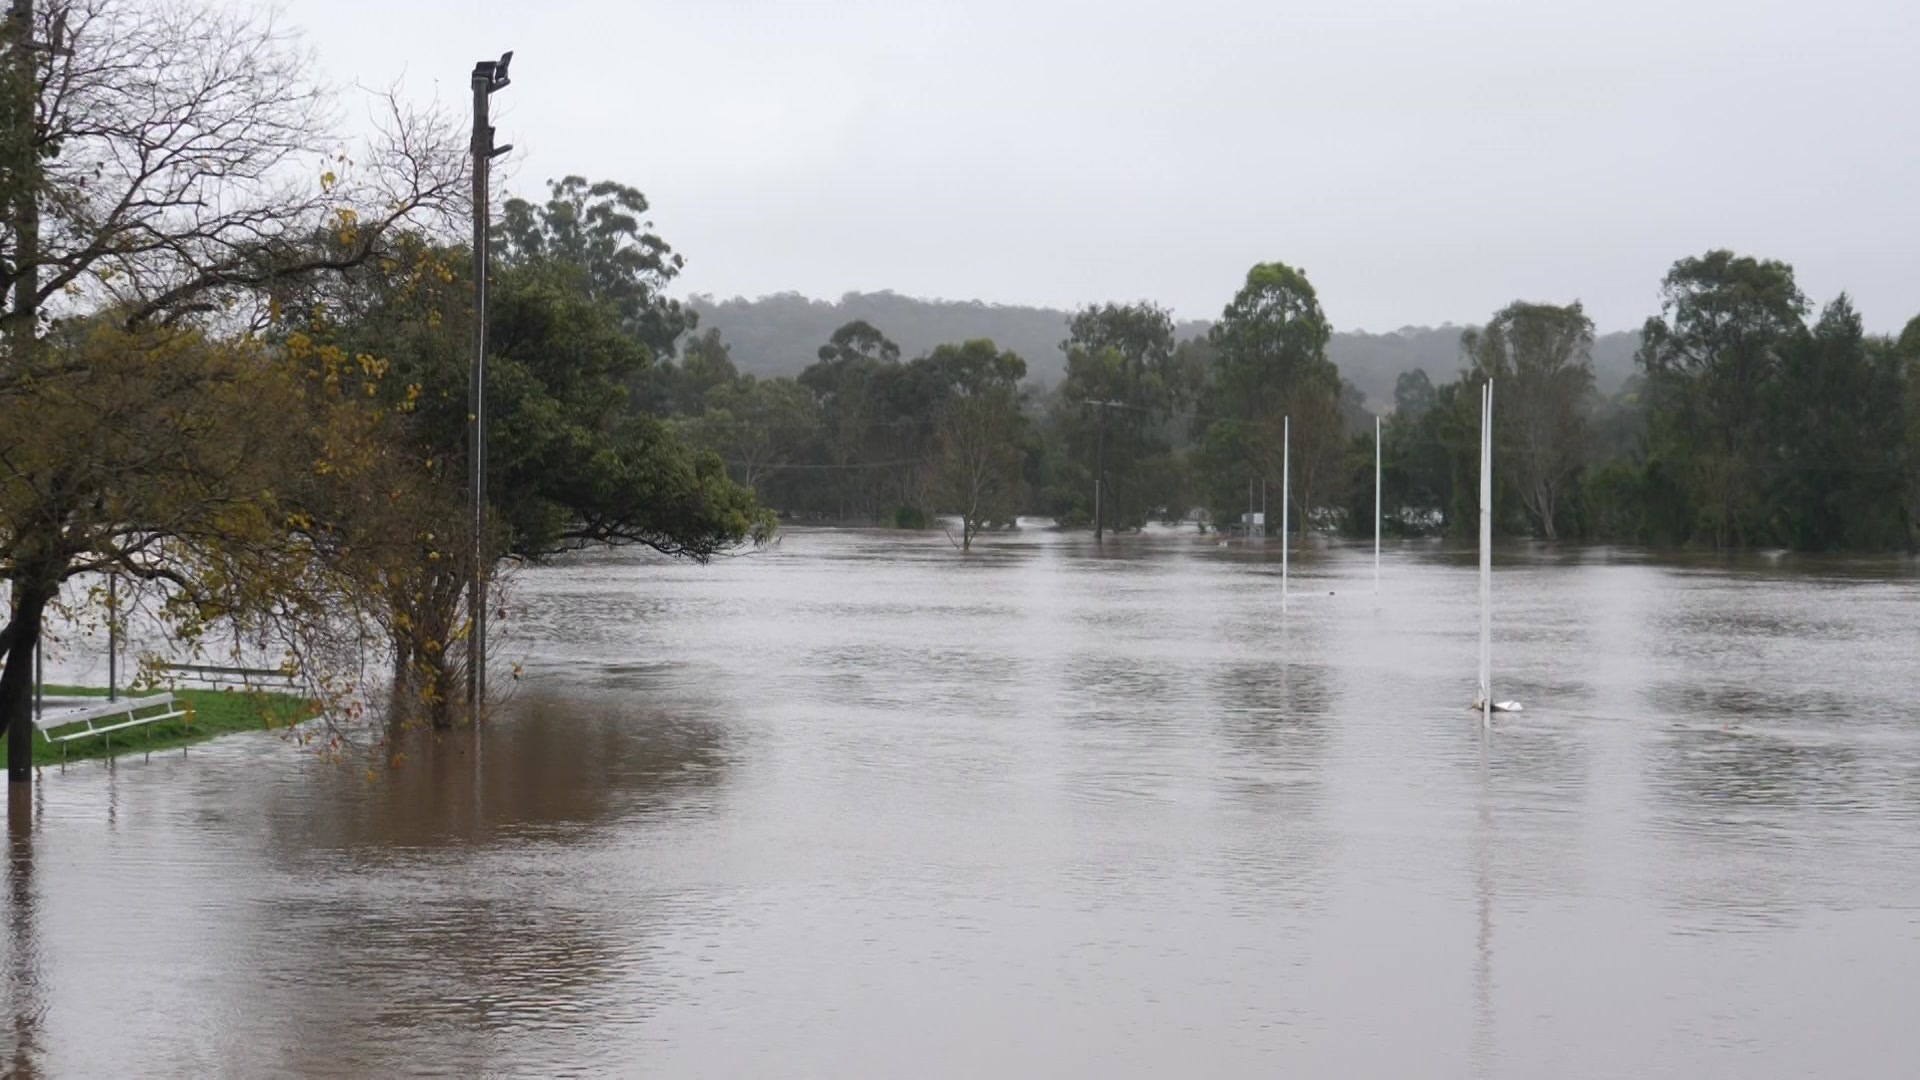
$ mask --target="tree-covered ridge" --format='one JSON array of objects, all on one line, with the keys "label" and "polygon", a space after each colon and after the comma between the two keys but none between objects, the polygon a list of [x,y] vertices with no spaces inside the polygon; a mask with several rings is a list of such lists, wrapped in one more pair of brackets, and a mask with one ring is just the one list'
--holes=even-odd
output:
[{"label": "tree-covered ridge", "polygon": [[[758,375],[796,375],[813,360],[814,349],[838,327],[857,320],[882,328],[910,357],[955,340],[990,339],[1028,359],[1031,379],[1049,388],[1065,377],[1065,354],[1060,350],[1074,312],[1042,307],[914,298],[887,292],[869,293],[849,292],[835,302],[786,293],[752,299],[694,295],[686,306],[698,315],[701,329],[718,330],[730,345],[739,369]],[[1392,401],[1395,379],[1404,372],[1422,368],[1435,380],[1443,380],[1460,367],[1460,333],[1468,327],[1409,327],[1378,333],[1335,328],[1328,344],[1328,356],[1365,396],[1369,408],[1379,411]],[[1592,349],[1596,385],[1602,393],[1615,393],[1633,373],[1638,331],[1599,333]],[[1205,337],[1212,320],[1176,320],[1173,327],[1176,341]]]},{"label": "tree-covered ridge", "polygon": [[[1342,335],[1331,326],[1306,272],[1278,261],[1256,265],[1213,323],[1181,323],[1153,302],[1096,304],[1068,313],[854,295],[837,305],[792,298],[691,305],[702,326],[647,399],[672,405],[691,437],[712,449],[771,506],[802,519],[911,522],[966,508],[941,484],[956,393],[936,360],[955,345],[908,346],[892,326],[950,325],[967,334],[1000,325],[1064,364],[1056,380],[1034,379],[1020,403],[1027,422],[996,429],[1014,445],[994,468],[1022,482],[994,486],[1005,505],[1099,531],[1205,512],[1223,527],[1289,493],[1294,528],[1371,530],[1374,412],[1382,413],[1386,528],[1404,534],[1459,533],[1477,512],[1479,386],[1495,382],[1495,511],[1499,532],[1559,539],[1733,548],[1768,545],[1807,550],[1883,550],[1913,547],[1920,515],[1920,322],[1897,340],[1869,336],[1844,294],[1815,314],[1786,264],[1718,251],[1676,262],[1661,286],[1662,312],[1635,334],[1598,335],[1581,305],[1514,301],[1476,327]],[[859,317],[824,331],[795,376],[758,375],[727,327],[743,325],[762,342],[853,310],[892,314],[894,325]],[[1045,367],[1004,340],[967,337],[968,348],[1019,356],[1029,375]]]}]

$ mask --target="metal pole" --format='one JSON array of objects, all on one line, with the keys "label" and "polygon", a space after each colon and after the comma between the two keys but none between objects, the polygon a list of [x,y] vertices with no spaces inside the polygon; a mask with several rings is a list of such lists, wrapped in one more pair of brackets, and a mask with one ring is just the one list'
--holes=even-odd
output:
[{"label": "metal pole", "polygon": [[1490,680],[1490,640],[1491,618],[1490,602],[1492,465],[1492,383],[1490,379],[1483,391],[1482,442],[1480,488],[1480,587],[1481,609],[1481,648],[1479,677],[1483,726],[1489,726],[1492,703]]},{"label": "metal pole", "polygon": [[480,718],[485,694],[485,604],[486,522],[485,495],[485,368],[487,300],[488,175],[493,131],[487,119],[493,73],[485,63],[476,67],[472,80],[474,117],[472,138],[473,184],[474,347],[469,390],[469,484],[472,573],[469,588],[468,696],[471,716],[476,725]]},{"label": "metal pole", "polygon": [[1290,584],[1289,565],[1290,530],[1290,417],[1283,417],[1283,478],[1282,519],[1283,613],[1287,608]]},{"label": "metal pole", "polygon": [[1379,594],[1381,545],[1383,513],[1382,462],[1383,458],[1381,417],[1376,416],[1376,514],[1374,574],[1374,589],[1376,596]]},{"label": "metal pole", "polygon": [[37,719],[44,715],[44,666],[43,661],[42,638],[36,638],[34,652],[34,715]]},{"label": "metal pole", "polygon": [[495,147],[489,117],[489,95],[508,85],[507,70],[512,53],[508,51],[497,61],[479,61],[472,72],[473,122],[471,145],[473,176],[474,351],[469,390],[469,467],[472,557],[473,562],[469,593],[468,691],[471,716],[476,724],[481,720],[486,695],[487,582],[491,566],[487,544],[486,489],[487,485],[486,368],[490,213],[488,175],[491,160],[511,147]]},{"label": "metal pole", "polygon": [[117,663],[118,641],[117,602],[117,574],[109,574],[107,605],[109,625],[109,701],[117,701]]},{"label": "metal pole", "polygon": [[1103,543],[1103,501],[1102,496],[1104,484],[1104,446],[1107,417],[1106,402],[1097,403],[1100,410],[1100,420],[1097,441],[1097,463],[1095,483],[1095,508],[1096,542]]}]

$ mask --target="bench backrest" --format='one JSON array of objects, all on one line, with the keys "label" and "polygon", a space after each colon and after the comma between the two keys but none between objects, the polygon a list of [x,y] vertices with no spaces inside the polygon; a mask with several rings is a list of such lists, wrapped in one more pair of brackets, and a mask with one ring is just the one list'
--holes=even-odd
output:
[{"label": "bench backrest", "polygon": [[100,699],[99,703],[48,711],[35,717],[36,728],[49,730],[107,716],[129,715],[159,707],[171,710],[174,699],[171,693],[121,699],[111,701]]},{"label": "bench backrest", "polygon": [[280,669],[270,669],[190,664],[161,664],[160,669],[170,677],[187,679],[211,685],[226,685],[237,681],[243,685],[257,682],[291,687],[297,680],[297,674]]}]

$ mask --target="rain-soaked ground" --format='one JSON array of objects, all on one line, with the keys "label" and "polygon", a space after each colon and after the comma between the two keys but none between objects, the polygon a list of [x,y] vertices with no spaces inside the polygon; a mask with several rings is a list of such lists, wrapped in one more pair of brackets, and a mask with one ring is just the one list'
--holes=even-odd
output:
[{"label": "rain-soaked ground", "polygon": [[516,697],[484,734],[415,748],[396,774],[320,765],[275,736],[241,736],[176,753],[50,772],[10,818],[6,919],[0,931],[0,1051],[28,1075],[618,1075],[675,1077],[1304,1076],[1486,1077],[1913,1077],[1920,1066],[1920,581],[1911,562],[1663,561],[1620,551],[1503,549],[1496,578],[1495,694],[1527,705],[1485,734],[1470,711],[1478,649],[1472,556],[1390,545],[1377,599],[1370,551],[1350,547],[1299,555],[1285,615],[1277,559],[1169,533],[1108,542],[1029,529],[964,558],[938,536],[796,530],[772,551],[703,568],[608,554],[522,575],[509,644],[528,660]]}]

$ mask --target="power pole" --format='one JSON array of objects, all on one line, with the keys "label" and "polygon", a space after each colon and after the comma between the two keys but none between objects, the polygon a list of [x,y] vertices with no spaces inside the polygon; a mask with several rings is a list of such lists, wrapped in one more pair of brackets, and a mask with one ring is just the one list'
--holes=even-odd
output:
[{"label": "power pole", "polygon": [[1097,464],[1095,482],[1095,505],[1096,543],[1103,543],[1103,528],[1104,448],[1106,425],[1106,411],[1102,402],[1097,443]]},{"label": "power pole", "polygon": [[1096,543],[1103,542],[1104,523],[1103,506],[1103,492],[1105,475],[1104,462],[1104,448],[1108,409],[1123,407],[1122,403],[1107,401],[1089,401],[1085,403],[1099,409],[1100,420],[1097,441],[1097,461],[1095,483],[1095,529]]},{"label": "power pole", "polygon": [[486,693],[486,668],[487,582],[490,570],[486,534],[486,413],[485,374],[487,331],[490,212],[488,181],[491,159],[511,150],[511,145],[496,147],[493,142],[494,130],[489,121],[490,94],[509,86],[508,66],[513,54],[510,50],[497,59],[478,62],[472,74],[473,120],[471,147],[473,170],[474,353],[470,381],[469,449],[471,518],[473,567],[469,591],[470,632],[468,654],[468,686],[471,717],[476,725],[481,721]]}]

